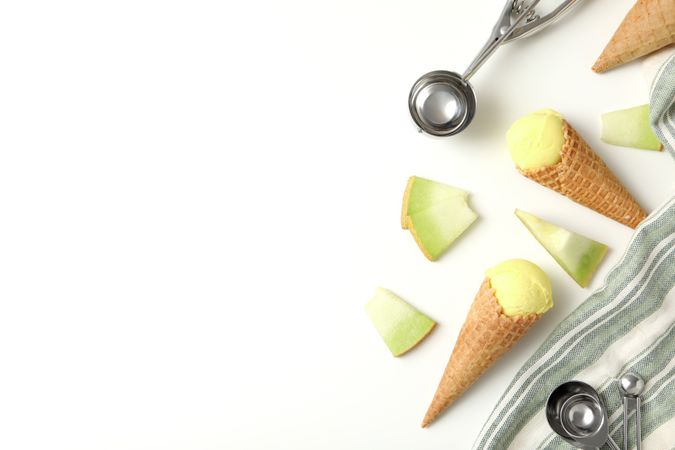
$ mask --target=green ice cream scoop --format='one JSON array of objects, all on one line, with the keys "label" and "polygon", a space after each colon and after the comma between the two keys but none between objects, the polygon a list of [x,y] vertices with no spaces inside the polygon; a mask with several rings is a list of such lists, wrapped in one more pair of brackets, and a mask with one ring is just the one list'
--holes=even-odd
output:
[{"label": "green ice cream scoop", "polygon": [[495,290],[495,294],[504,314],[509,317],[532,314],[542,314],[548,311],[553,305],[551,284],[549,278],[543,270],[532,262],[522,259],[513,259],[505,261],[486,271],[486,275],[489,279],[491,287]]},{"label": "green ice cream scoop", "polygon": [[512,159],[521,170],[532,170],[553,165],[561,161],[561,153],[564,141],[563,130],[563,116],[550,109],[543,109],[527,115],[515,121],[506,134],[507,144]]}]

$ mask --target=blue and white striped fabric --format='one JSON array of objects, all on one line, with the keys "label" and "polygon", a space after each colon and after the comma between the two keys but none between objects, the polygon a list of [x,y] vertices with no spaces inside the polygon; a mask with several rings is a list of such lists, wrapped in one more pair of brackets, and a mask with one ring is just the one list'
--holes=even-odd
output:
[{"label": "blue and white striped fabric", "polygon": [[[561,323],[520,370],[502,396],[477,438],[473,449],[486,450],[543,450],[572,448],[553,433],[546,422],[544,407],[547,396],[557,384],[573,379],[587,382],[598,390],[608,410],[610,431],[616,442],[622,442],[622,405],[616,379],[628,370],[639,372],[647,381],[643,399],[642,433],[644,450],[675,450],[675,195],[647,218],[637,229],[622,259],[610,272],[603,287],[594,293]],[[661,68],[651,88],[650,107],[652,125],[667,150],[675,159],[675,57],[671,57]]]},{"label": "blue and white striped fabric", "polygon": [[675,101],[675,57],[670,57],[659,69],[650,90],[650,121],[655,132],[666,149],[675,159],[675,107],[673,106]]}]

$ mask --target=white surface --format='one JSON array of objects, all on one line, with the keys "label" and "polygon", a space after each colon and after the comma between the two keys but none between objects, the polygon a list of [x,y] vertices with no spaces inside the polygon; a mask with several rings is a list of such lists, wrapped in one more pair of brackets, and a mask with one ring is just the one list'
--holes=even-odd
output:
[{"label": "white surface", "polygon": [[[480,101],[477,119],[464,134],[445,141],[427,139],[414,132],[405,107],[409,86],[420,73],[439,68],[463,70],[483,43],[501,7],[501,1],[288,1],[284,2],[148,1],[87,2],[9,1],[0,16],[0,150],[0,448],[23,449],[467,449],[513,373],[556,324],[592,291],[578,288],[512,215],[516,206],[607,243],[612,250],[590,288],[598,287],[631,235],[631,231],[526,180],[515,171],[505,149],[503,133],[516,117],[544,106],[561,110],[649,211],[673,190],[674,163],[666,154],[610,147],[599,142],[600,113],[647,102],[639,63],[599,76],[589,69],[632,1],[628,0],[589,0],[563,21],[538,36],[501,48],[473,79]],[[418,426],[437,384],[465,314],[488,266],[510,257],[525,257],[541,265],[552,278],[556,308],[428,431]],[[406,177],[414,174],[443,181],[471,191],[471,204],[482,217],[442,260],[430,264],[397,222]],[[388,287],[439,321],[439,328],[417,349],[401,359],[391,358],[362,309],[376,286]]]}]

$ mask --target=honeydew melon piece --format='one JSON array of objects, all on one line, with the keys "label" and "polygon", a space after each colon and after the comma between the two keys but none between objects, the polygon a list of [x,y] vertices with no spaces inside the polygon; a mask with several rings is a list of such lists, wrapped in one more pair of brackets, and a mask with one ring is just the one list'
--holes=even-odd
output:
[{"label": "honeydew melon piece", "polygon": [[653,132],[649,120],[649,104],[635,107],[606,113],[602,115],[602,130],[601,139],[605,142],[613,145],[659,151],[664,147]]},{"label": "honeydew melon piece", "polygon": [[567,273],[582,287],[588,286],[592,277],[607,251],[608,246],[543,220],[529,213],[516,209],[515,214],[530,232]]},{"label": "honeydew melon piece", "polygon": [[408,227],[420,249],[429,260],[436,261],[449,247],[476,219],[477,215],[468,205],[465,196],[456,196],[442,200],[427,208],[410,214],[407,219]]},{"label": "honeydew melon piece", "polygon": [[387,289],[377,288],[374,296],[365,306],[366,312],[375,327],[392,354],[397,357],[407,352],[423,340],[432,330],[436,324],[432,319],[422,313]]},{"label": "honeydew melon piece", "polygon": [[408,181],[404,195],[401,216],[401,224],[403,229],[408,228],[408,217],[412,214],[422,211],[445,199],[457,197],[467,200],[468,196],[467,192],[451,186],[420,177],[412,176]]}]

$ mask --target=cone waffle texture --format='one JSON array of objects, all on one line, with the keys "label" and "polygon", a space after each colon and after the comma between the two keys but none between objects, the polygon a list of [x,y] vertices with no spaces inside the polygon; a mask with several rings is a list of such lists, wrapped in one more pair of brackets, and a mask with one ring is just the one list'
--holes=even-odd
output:
[{"label": "cone waffle texture", "polygon": [[505,353],[528,331],[541,315],[534,314],[510,317],[505,316],[487,277],[483,282],[473,302],[436,392],[422,423],[423,428],[435,420],[439,414],[458,399],[495,361]]},{"label": "cone waffle texture", "polygon": [[537,182],[566,196],[571,199],[629,227],[634,228],[646,217],[646,213],[639,205],[605,164],[569,124],[564,120],[563,125],[564,142],[561,154],[561,161],[555,165],[531,170],[519,170],[523,175]]},{"label": "cone waffle texture", "polygon": [[626,16],[594,65],[593,70],[600,73],[653,52],[675,42],[675,0],[638,0]]}]

